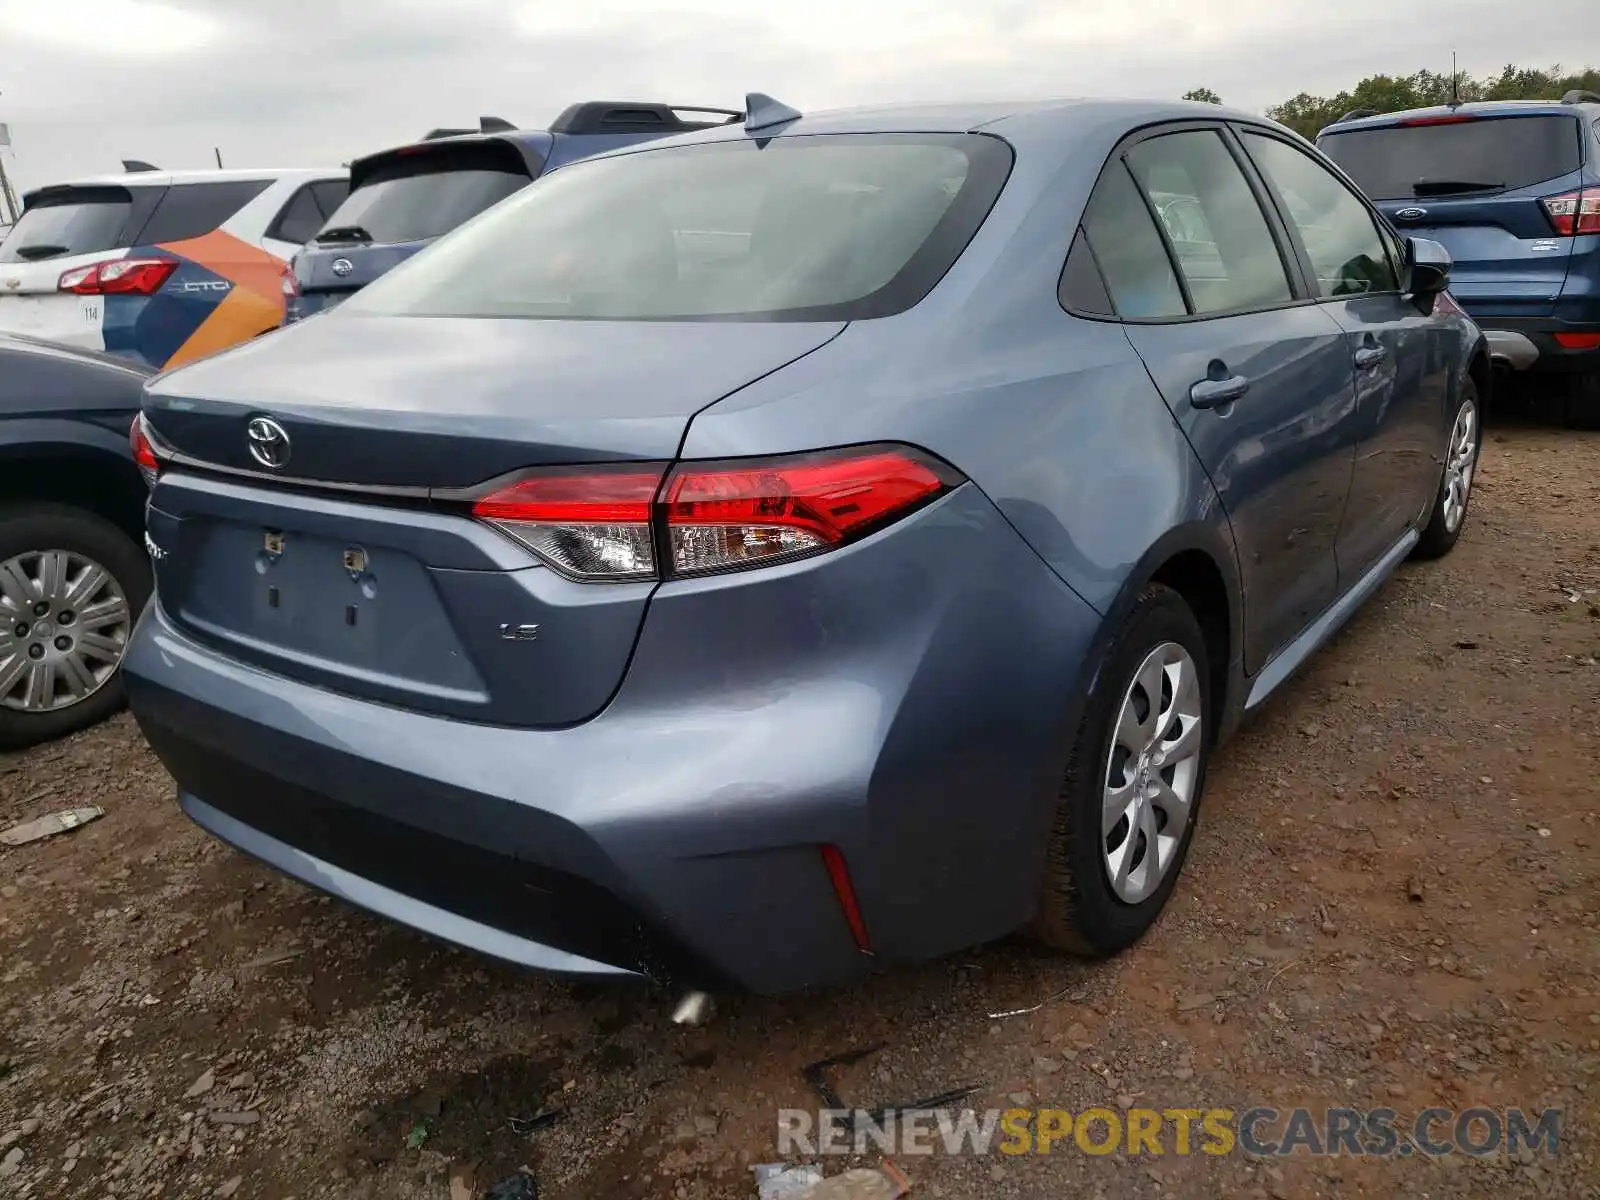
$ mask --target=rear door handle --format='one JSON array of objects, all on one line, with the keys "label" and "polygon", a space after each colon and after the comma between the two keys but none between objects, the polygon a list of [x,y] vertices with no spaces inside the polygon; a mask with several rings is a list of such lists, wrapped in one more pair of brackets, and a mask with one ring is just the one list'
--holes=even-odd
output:
[{"label": "rear door handle", "polygon": [[1210,409],[1228,404],[1242,397],[1249,391],[1250,380],[1239,374],[1219,380],[1207,378],[1193,384],[1190,391],[1191,405],[1197,409]]},{"label": "rear door handle", "polygon": [[1386,360],[1388,356],[1387,349],[1381,346],[1370,346],[1358,349],[1355,354],[1355,362],[1357,369],[1368,370],[1375,368]]}]

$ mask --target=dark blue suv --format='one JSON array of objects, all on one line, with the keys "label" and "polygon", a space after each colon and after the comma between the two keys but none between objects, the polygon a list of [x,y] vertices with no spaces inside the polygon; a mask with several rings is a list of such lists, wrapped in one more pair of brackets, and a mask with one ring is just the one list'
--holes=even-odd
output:
[{"label": "dark blue suv", "polygon": [[551,170],[578,159],[660,137],[736,122],[743,116],[737,110],[678,106],[658,103],[591,101],[569,106],[547,130],[523,130],[500,118],[481,117],[479,130],[436,129],[419,142],[371,154],[351,163],[351,193],[296,258],[284,278],[288,324],[332,307],[428,244]]},{"label": "dark blue suv", "polygon": [[1444,243],[1452,256],[1451,293],[1485,331],[1496,365],[1518,371],[1561,372],[1569,377],[1564,416],[1575,427],[1600,428],[1600,94],[1571,91],[1559,102],[1484,102],[1385,114],[1352,113],[1320,134],[1318,147],[1340,165],[1367,193],[1401,232]]}]

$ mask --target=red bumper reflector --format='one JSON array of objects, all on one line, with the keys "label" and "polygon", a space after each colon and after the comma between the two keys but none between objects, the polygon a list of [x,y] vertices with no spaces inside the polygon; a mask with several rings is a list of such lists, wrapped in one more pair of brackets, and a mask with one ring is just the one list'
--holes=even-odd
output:
[{"label": "red bumper reflector", "polygon": [[1600,349],[1600,333],[1579,333],[1564,332],[1554,334],[1554,339],[1563,349],[1572,350],[1593,350]]},{"label": "red bumper reflector", "polygon": [[838,847],[824,844],[820,849],[826,867],[840,905],[858,948],[865,953],[873,953],[863,918],[853,889],[844,855]]}]

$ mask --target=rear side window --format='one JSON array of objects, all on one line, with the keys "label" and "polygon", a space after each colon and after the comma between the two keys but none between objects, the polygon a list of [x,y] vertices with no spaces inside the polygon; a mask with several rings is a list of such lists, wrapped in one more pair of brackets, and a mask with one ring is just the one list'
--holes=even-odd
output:
[{"label": "rear side window", "polygon": [[888,315],[916,305],[951,267],[984,220],[1009,175],[1012,153],[1004,141],[978,134],[863,134],[786,137],[673,146],[578,162],[554,172],[514,199],[386,275],[346,303],[358,310],[410,315],[633,320],[852,320]]},{"label": "rear side window", "polygon": [[353,189],[322,226],[322,233],[344,232],[360,240],[388,243],[424,240],[439,237],[529,184],[529,172],[509,146],[432,147],[391,156],[366,167],[358,166]]},{"label": "rear side window", "polygon": [[1126,154],[1127,164],[1162,221],[1196,314],[1258,309],[1292,301],[1293,291],[1278,245],[1245,176],[1221,135],[1212,129],[1162,135],[1136,144]]},{"label": "rear side window", "polygon": [[268,187],[271,180],[202,183],[176,183],[169,188],[149,220],[137,236],[142,244],[156,244],[182,241],[200,237],[215,230]]},{"label": "rear side window", "polygon": [[267,230],[267,237],[299,245],[309,241],[319,230],[325,217],[316,203],[311,187],[307,185],[295,192]]},{"label": "rear side window", "polygon": [[311,188],[323,217],[330,218],[349,195],[350,187],[347,180],[324,180],[312,184]]},{"label": "rear side window", "polygon": [[32,196],[23,214],[0,245],[0,262],[25,262],[118,249],[128,246],[127,231],[134,199],[125,187],[101,188],[63,188]]},{"label": "rear side window", "polygon": [[1275,188],[1299,232],[1313,267],[1321,297],[1336,297],[1398,291],[1399,281],[1376,222],[1367,206],[1332,173],[1308,155],[1276,138],[1247,131],[1242,135],[1250,155]]},{"label": "rear side window", "polygon": [[1129,319],[1154,319],[1185,316],[1188,310],[1171,261],[1147,206],[1125,165],[1119,160],[1111,162],[1098,184],[1086,210],[1083,228],[1088,244],[1092,248],[1117,315]]},{"label": "rear side window", "polygon": [[1318,147],[1344,169],[1369,197],[1377,200],[1423,198],[1519,189],[1570,174],[1581,167],[1582,123],[1575,117],[1559,114],[1459,120],[1452,123],[1405,125],[1322,134]]}]

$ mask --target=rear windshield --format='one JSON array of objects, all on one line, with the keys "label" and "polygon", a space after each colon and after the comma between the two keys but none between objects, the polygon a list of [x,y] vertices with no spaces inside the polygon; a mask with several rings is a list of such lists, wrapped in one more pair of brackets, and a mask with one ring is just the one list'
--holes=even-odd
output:
[{"label": "rear windshield", "polygon": [[0,262],[26,262],[117,249],[129,245],[124,236],[131,210],[132,197],[125,188],[70,188],[32,197],[25,211],[0,246]]},{"label": "rear windshield", "polygon": [[1470,120],[1459,123],[1388,127],[1324,134],[1317,144],[1374,199],[1437,198],[1457,194],[1517,189],[1570,174],[1581,166],[1581,123],[1571,116],[1545,115]]},{"label": "rear windshield", "polygon": [[321,233],[344,233],[358,240],[391,243],[430,239],[444,234],[530,183],[528,171],[508,155],[470,155],[421,152],[385,163],[359,174],[356,186],[325,223]]},{"label": "rear windshield", "polygon": [[589,319],[684,320],[708,319],[847,320],[886,315],[915,305],[948,270],[987,215],[1009,172],[1012,152],[1004,142],[987,136],[918,134],[783,137],[660,148],[569,165],[367,288],[354,302],[356,310],[416,315]]}]

